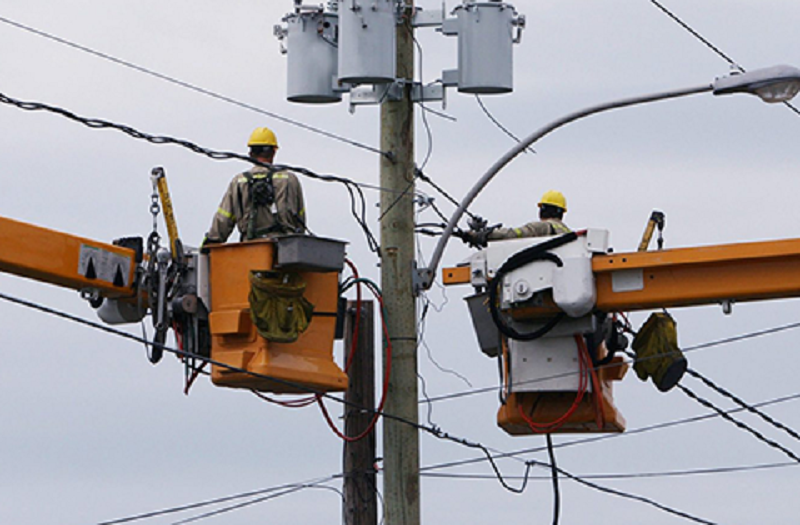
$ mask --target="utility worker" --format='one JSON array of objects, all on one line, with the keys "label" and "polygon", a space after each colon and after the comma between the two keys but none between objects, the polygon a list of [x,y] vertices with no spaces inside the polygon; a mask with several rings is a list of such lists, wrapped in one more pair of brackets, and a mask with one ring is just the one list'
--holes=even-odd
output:
[{"label": "utility worker", "polygon": [[462,233],[460,236],[464,242],[476,247],[485,247],[490,240],[548,236],[568,233],[572,230],[563,222],[563,216],[567,210],[566,198],[560,191],[550,190],[544,193],[538,204],[539,210],[539,220],[531,222],[516,228],[505,228],[499,227],[491,228],[483,228]]},{"label": "utility worker", "polygon": [[[282,171],[270,174],[270,169],[257,165],[247,171],[235,176],[230,183],[215,215],[204,243],[221,243],[226,241],[236,225],[240,233],[240,240],[246,240],[305,232],[306,218],[302,188],[296,175],[288,171]],[[274,132],[264,126],[253,131],[247,144],[251,158],[262,163],[272,164],[278,145]]]}]

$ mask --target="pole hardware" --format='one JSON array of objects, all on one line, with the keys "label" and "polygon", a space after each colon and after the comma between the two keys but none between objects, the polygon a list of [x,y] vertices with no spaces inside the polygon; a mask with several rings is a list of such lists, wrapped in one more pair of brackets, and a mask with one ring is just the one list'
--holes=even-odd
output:
[{"label": "pole hardware", "polygon": [[396,76],[394,27],[405,24],[404,11],[410,11],[411,28],[432,27],[443,35],[458,37],[458,68],[442,71],[440,79],[414,87],[412,102],[444,101],[446,87],[456,87],[459,92],[471,94],[493,94],[510,93],[513,89],[513,45],[520,43],[526,23],[525,15],[518,15],[513,5],[497,0],[468,0],[456,6],[448,19],[445,2],[439,8],[428,10],[412,8],[402,0],[349,0],[328,3],[327,9],[321,5],[305,5],[296,0],[294,11],[282,19],[283,25],[274,26],[274,35],[279,40],[281,53],[288,56],[287,99],[292,102],[309,103],[331,103],[341,101],[341,93],[350,93],[349,111],[353,113],[355,106],[380,103],[397,90],[396,83],[404,81]]}]

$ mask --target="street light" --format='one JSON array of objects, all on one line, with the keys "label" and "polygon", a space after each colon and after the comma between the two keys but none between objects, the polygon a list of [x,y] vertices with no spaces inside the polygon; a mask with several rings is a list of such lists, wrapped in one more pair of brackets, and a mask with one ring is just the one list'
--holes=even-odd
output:
[{"label": "street light", "polygon": [[495,162],[470,190],[463,199],[449,221],[435,249],[428,267],[417,270],[419,278],[419,290],[428,290],[432,285],[445,247],[463,214],[476,197],[498,172],[519,154],[541,138],[558,128],[573,121],[598,113],[614,109],[712,91],[714,95],[723,95],[735,93],[747,93],[759,96],[764,101],[770,103],[785,102],[794,97],[800,90],[800,69],[790,66],[774,66],[743,73],[736,73],[717,79],[713,83],[687,88],[618,100],[593,106],[571,113],[548,124],[522,140]]},{"label": "street light", "polygon": [[757,70],[745,73],[734,73],[728,76],[716,80],[713,85],[713,94],[718,95],[737,93],[748,93],[758,95],[764,102],[773,103],[785,102],[793,98],[800,90],[800,70],[794,67],[782,65]]}]

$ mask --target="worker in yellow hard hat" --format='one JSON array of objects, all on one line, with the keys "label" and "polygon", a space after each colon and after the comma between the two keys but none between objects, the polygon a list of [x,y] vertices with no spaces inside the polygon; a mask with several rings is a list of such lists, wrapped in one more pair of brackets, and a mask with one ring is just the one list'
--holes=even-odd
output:
[{"label": "worker in yellow hard hat", "polygon": [[490,227],[483,227],[464,232],[459,235],[465,243],[475,247],[485,247],[490,240],[548,236],[563,234],[571,231],[563,221],[563,217],[567,210],[567,200],[561,192],[554,190],[548,190],[543,195],[538,204],[539,210],[539,220],[531,222],[516,228]]},{"label": "worker in yellow hard hat", "polygon": [[[281,171],[273,173],[266,167],[257,164],[249,170],[235,176],[230,183],[215,215],[204,243],[216,243],[225,242],[236,226],[244,240],[294,233],[306,233],[306,218],[302,188],[296,175],[289,171]],[[273,131],[266,127],[259,127],[253,131],[247,143],[250,157],[261,164],[272,164],[278,147],[277,139]]]}]

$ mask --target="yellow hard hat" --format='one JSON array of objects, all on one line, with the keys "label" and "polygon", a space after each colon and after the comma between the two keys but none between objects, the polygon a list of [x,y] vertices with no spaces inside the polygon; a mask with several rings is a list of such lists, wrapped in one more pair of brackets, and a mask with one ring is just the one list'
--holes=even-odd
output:
[{"label": "yellow hard hat", "polygon": [[567,210],[567,206],[566,199],[562,193],[558,191],[554,190],[550,190],[544,193],[539,203],[538,202],[539,206],[548,205],[560,208],[566,212]]},{"label": "yellow hard hat", "polygon": [[249,146],[270,146],[277,148],[278,146],[277,139],[273,131],[266,127],[259,127],[253,131],[247,144]]}]

